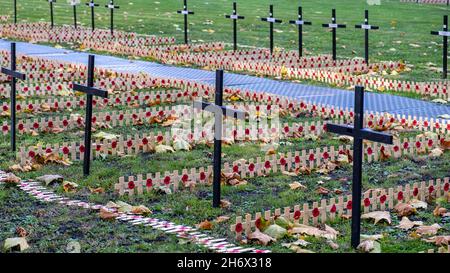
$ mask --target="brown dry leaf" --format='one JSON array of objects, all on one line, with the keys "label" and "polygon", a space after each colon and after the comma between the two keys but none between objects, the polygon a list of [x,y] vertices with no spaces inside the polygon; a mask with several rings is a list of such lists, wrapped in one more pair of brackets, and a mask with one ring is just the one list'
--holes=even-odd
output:
[{"label": "brown dry leaf", "polygon": [[447,209],[439,206],[438,206],[433,210],[433,215],[437,217],[442,217],[445,213],[446,215]]},{"label": "brown dry leaf", "polygon": [[387,211],[373,211],[375,212],[370,212],[362,215],[361,218],[362,219],[374,219],[374,224],[376,224],[379,222],[384,220],[385,221],[389,224],[391,224],[391,216],[389,212]]},{"label": "brown dry leaf", "polygon": [[215,223],[220,223],[228,221],[230,218],[229,216],[220,216],[215,219]]},{"label": "brown dry leaf", "polygon": [[413,208],[418,209],[427,209],[428,206],[427,203],[416,199],[413,199],[409,201],[408,204],[410,204]]},{"label": "brown dry leaf", "polygon": [[0,182],[3,182],[9,184],[19,184],[21,180],[21,179],[12,173],[8,173],[5,178],[0,179]]},{"label": "brown dry leaf", "polygon": [[250,236],[246,237],[250,240],[255,240],[265,246],[266,246],[272,242],[276,242],[276,239],[271,237],[268,235],[263,233],[258,230],[256,230],[256,231],[248,235]]},{"label": "brown dry leaf", "polygon": [[436,148],[432,150],[431,151],[429,154],[430,157],[432,158],[436,158],[441,157],[444,153],[443,149],[439,148]]},{"label": "brown dry leaf", "polygon": [[297,182],[294,182],[290,184],[289,185],[291,190],[303,189],[307,189],[307,187],[299,182],[295,181]]},{"label": "brown dry leaf", "polygon": [[381,244],[373,240],[366,240],[362,242],[361,242],[359,246],[356,248],[360,251],[366,253],[380,253],[381,251]]},{"label": "brown dry leaf", "polygon": [[324,187],[320,186],[320,187],[316,189],[316,193],[323,195],[328,195],[330,192],[330,190]]},{"label": "brown dry leaf", "polygon": [[276,153],[276,151],[274,147],[271,147],[267,150],[266,155],[275,155]]},{"label": "brown dry leaf", "polygon": [[25,228],[21,227],[17,227],[16,230],[16,234],[20,237],[25,237],[29,235],[28,231]]},{"label": "brown dry leaf", "polygon": [[295,172],[282,171],[282,174],[287,176],[296,177],[299,175]]},{"label": "brown dry leaf", "polygon": [[116,219],[115,218],[119,215],[118,213],[112,212],[104,208],[101,208],[99,214],[100,218],[104,220]]},{"label": "brown dry leaf", "polygon": [[68,181],[64,181],[63,184],[63,188],[65,192],[75,192],[78,187],[78,184]]},{"label": "brown dry leaf", "polygon": [[416,209],[411,206],[410,204],[403,203],[399,203],[394,207],[394,211],[400,216],[409,216],[416,213]]},{"label": "brown dry leaf", "polygon": [[312,171],[307,167],[303,166],[295,170],[295,172],[300,174],[307,175],[311,175]]},{"label": "brown dry leaf", "polygon": [[225,201],[224,199],[220,201],[220,207],[223,208],[228,208],[230,207],[232,203],[230,201],[226,200]]},{"label": "brown dry leaf", "polygon": [[332,240],[335,240],[338,234],[338,232],[330,227],[326,225],[325,226],[325,230],[322,230],[318,228],[300,224],[295,224],[293,228],[288,232],[291,234],[302,234],[316,237],[320,237]]},{"label": "brown dry leaf", "polygon": [[141,205],[137,206],[133,206],[130,212],[134,214],[145,215],[153,214],[152,213],[152,211],[145,206],[144,205]]},{"label": "brown dry leaf", "polygon": [[436,235],[436,234],[441,227],[439,224],[434,224],[430,226],[419,226],[415,231],[416,234],[420,236],[423,235]]},{"label": "brown dry leaf", "polygon": [[104,188],[100,187],[96,188],[93,188],[89,187],[90,192],[94,194],[101,194],[105,192]]},{"label": "brown dry leaf", "polygon": [[205,230],[211,230],[213,227],[213,223],[208,221],[209,220],[206,220],[202,222],[201,223],[197,225],[196,224],[197,228]]},{"label": "brown dry leaf", "polygon": [[421,221],[412,221],[408,219],[409,218],[404,216],[400,222],[396,227],[404,230],[408,230],[414,227],[415,226],[422,226],[423,224],[423,222]]},{"label": "brown dry leaf", "polygon": [[447,245],[448,247],[450,240],[450,236],[446,235],[448,236],[434,236],[427,239],[425,239],[423,240],[430,243],[434,243],[438,246],[442,246]]}]

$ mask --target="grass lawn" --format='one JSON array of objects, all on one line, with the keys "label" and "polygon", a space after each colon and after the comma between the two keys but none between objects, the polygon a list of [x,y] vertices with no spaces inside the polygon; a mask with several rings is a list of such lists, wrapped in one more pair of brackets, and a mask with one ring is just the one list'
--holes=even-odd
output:
[{"label": "grass lawn", "polygon": [[[401,3],[397,0],[382,0],[380,6],[369,6],[365,0],[306,0],[302,2],[305,20],[313,21],[313,26],[306,26],[304,40],[306,52],[316,55],[331,52],[331,34],[320,25],[329,22],[332,8],[336,8],[338,22],[347,24],[347,29],[338,30],[338,55],[348,57],[363,56],[363,31],[354,29],[354,25],[362,22],[365,8],[370,9],[370,22],[381,27],[380,31],[373,31],[371,38],[371,61],[388,60],[405,60],[414,66],[414,70],[397,77],[412,80],[431,80],[440,78],[440,74],[429,70],[430,62],[441,67],[442,57],[442,39],[430,35],[430,31],[442,28],[442,16],[449,13],[447,5],[424,5],[412,3]],[[115,12],[116,28],[141,33],[174,36],[179,42],[183,41],[182,17],[175,12],[182,7],[182,1],[174,0],[159,1],[136,0],[132,1],[115,1],[121,8]],[[220,41],[231,42],[231,22],[223,17],[231,12],[232,0],[205,1],[201,0],[191,0],[188,4],[189,8],[197,13],[190,18],[190,36],[193,41]],[[267,16],[269,2],[256,0],[238,1],[238,11],[247,18],[239,22],[239,43],[243,45],[268,47],[268,25],[260,21],[260,17]],[[286,22],[296,18],[296,7],[299,1],[279,0],[274,3],[274,15],[282,19],[284,23],[276,26],[275,40],[276,46],[292,49],[297,49],[297,39],[296,28]],[[23,0],[18,2],[19,21],[33,22],[40,21],[49,21],[49,5],[45,1],[35,0]],[[64,0],[55,4],[55,16],[56,24],[72,24],[72,10]],[[109,28],[109,14],[106,8],[98,7],[96,13],[96,27]],[[83,5],[79,7],[79,19],[83,25],[90,26],[89,9]],[[12,6],[11,2],[1,1],[2,14],[12,14]]]}]

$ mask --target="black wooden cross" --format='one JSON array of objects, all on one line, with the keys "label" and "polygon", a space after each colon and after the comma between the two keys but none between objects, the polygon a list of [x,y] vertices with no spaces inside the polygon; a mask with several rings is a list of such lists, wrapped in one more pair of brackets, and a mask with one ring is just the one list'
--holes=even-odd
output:
[{"label": "black wooden cross", "polygon": [[269,22],[270,24],[270,28],[269,32],[270,38],[269,36],[270,42],[270,50],[271,54],[273,54],[274,44],[274,23],[282,23],[282,20],[277,19],[273,17],[273,5],[270,5],[269,12],[269,17],[265,18],[261,18],[262,21]]},{"label": "black wooden cross", "polygon": [[299,50],[299,57],[302,57],[303,55],[303,25],[311,25],[312,23],[307,21],[303,21],[302,11],[302,7],[300,5],[298,8],[298,19],[296,20],[292,20],[291,19],[290,24],[294,24],[298,26],[299,38],[298,36]]},{"label": "black wooden cross", "polygon": [[13,2],[14,18],[14,24],[17,24],[17,0],[14,0]]},{"label": "black wooden cross", "polygon": [[76,91],[82,92],[87,94],[86,112],[85,123],[85,131],[84,148],[85,146],[84,155],[84,175],[89,175],[90,171],[91,140],[92,115],[93,96],[98,96],[104,98],[108,98],[108,92],[97,88],[93,87],[94,83],[94,55],[89,55],[88,68],[88,78],[86,86],[78,84],[73,84],[73,90]]},{"label": "black wooden cross", "polygon": [[214,133],[214,146],[213,181],[213,207],[220,207],[221,193],[221,159],[223,124],[223,117],[231,117],[235,119],[245,119],[245,112],[229,108],[223,106],[223,77],[224,75],[223,70],[216,70],[216,83],[215,100],[215,104],[206,102],[198,101],[194,101],[194,108],[214,113],[215,117]]},{"label": "black wooden cross", "polygon": [[54,19],[53,4],[56,3],[56,0],[48,0],[50,7],[50,16],[51,26],[53,29],[54,25]]},{"label": "black wooden cross", "polygon": [[238,50],[237,49],[237,21],[245,18],[246,17],[238,15],[237,10],[237,3],[235,2],[233,2],[233,11],[232,15],[226,15],[225,17],[233,20],[233,37],[234,51]]},{"label": "black wooden cross", "polygon": [[365,31],[365,60],[366,64],[369,64],[369,30],[376,30],[380,28],[378,26],[374,26],[369,24],[369,14],[368,10],[365,10],[365,18],[364,23],[359,25],[355,25],[355,28],[364,29]]},{"label": "black wooden cross", "polygon": [[10,107],[11,115],[11,147],[12,151],[16,152],[16,85],[17,79],[24,80],[26,79],[26,75],[22,73],[16,71],[16,43],[11,43],[11,67],[10,69],[2,67],[0,72],[7,75],[11,77],[11,88],[10,97],[11,103]]},{"label": "black wooden cross", "polygon": [[322,24],[323,27],[330,28],[332,29],[332,50],[333,60],[336,60],[336,32],[337,28],[346,28],[346,25],[344,24],[337,24],[336,15],[336,10],[334,9],[332,9],[332,23],[330,24]]},{"label": "black wooden cross", "polygon": [[114,0],[110,0],[109,4],[105,5],[106,8],[110,9],[110,25],[111,35],[113,35],[114,30],[114,9],[118,9],[121,7],[114,5]]},{"label": "black wooden cross", "polygon": [[447,77],[447,68],[448,48],[448,38],[450,35],[450,31],[448,31],[448,15],[444,15],[443,20],[443,30],[441,31],[431,31],[431,34],[434,35],[442,36],[443,38],[443,78],[446,79]]},{"label": "black wooden cross", "polygon": [[355,249],[360,243],[360,226],[361,218],[362,172],[363,150],[363,140],[368,140],[388,144],[393,144],[393,137],[387,134],[374,131],[363,127],[364,125],[364,87],[360,86],[356,86],[355,91],[354,120],[354,126],[339,125],[333,124],[327,124],[326,127],[328,132],[336,133],[342,135],[352,136],[354,138],[353,151],[353,171],[352,194],[352,229],[351,244]]},{"label": "black wooden cross", "polygon": [[188,44],[188,15],[193,15],[194,13],[193,11],[189,11],[187,7],[187,0],[184,0],[184,3],[183,10],[176,11],[178,12],[176,13],[180,14],[184,15],[184,36],[185,44]]},{"label": "black wooden cross", "polygon": [[95,29],[95,15],[94,11],[95,7],[97,7],[100,5],[95,3],[94,4],[94,0],[89,0],[91,1],[85,4],[90,7],[91,11],[91,21],[92,31],[96,30]]},{"label": "black wooden cross", "polygon": [[80,3],[76,0],[71,0],[70,5],[72,5],[73,9],[73,14],[74,24],[74,28],[77,29],[77,5]]}]

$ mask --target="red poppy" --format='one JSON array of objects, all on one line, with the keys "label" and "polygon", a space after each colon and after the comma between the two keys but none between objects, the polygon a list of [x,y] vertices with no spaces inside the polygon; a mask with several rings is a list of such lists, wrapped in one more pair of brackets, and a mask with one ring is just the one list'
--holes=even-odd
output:
[{"label": "red poppy", "polygon": [[300,219],[301,215],[301,212],[299,211],[295,211],[294,214],[294,219],[296,220]]},{"label": "red poppy", "polygon": [[386,195],[382,195],[380,198],[380,200],[381,204],[385,203],[387,199]]},{"label": "red poppy", "polygon": [[164,179],[164,183],[165,185],[169,185],[171,180],[172,179],[168,176],[167,175]]},{"label": "red poppy", "polygon": [[318,208],[314,208],[312,211],[313,218],[314,217],[318,217],[320,213],[319,209]]},{"label": "red poppy", "polygon": [[352,201],[351,200],[347,202],[347,206],[346,206],[348,210],[351,210],[352,208]]},{"label": "red poppy", "polygon": [[146,180],[146,186],[148,187],[152,187],[152,181],[153,183],[152,178],[151,180],[150,178]]},{"label": "red poppy", "polygon": [[337,210],[336,206],[337,205],[333,204],[330,210],[331,213],[335,213]]},{"label": "red poppy", "polygon": [[133,189],[135,188],[135,183],[133,181],[129,181],[128,184],[128,188],[132,190]]},{"label": "red poppy", "polygon": [[237,223],[235,227],[235,232],[240,233],[243,231],[243,227],[241,223]]},{"label": "red poppy", "polygon": [[364,201],[364,206],[366,207],[370,206],[371,203],[369,198],[365,198]]}]

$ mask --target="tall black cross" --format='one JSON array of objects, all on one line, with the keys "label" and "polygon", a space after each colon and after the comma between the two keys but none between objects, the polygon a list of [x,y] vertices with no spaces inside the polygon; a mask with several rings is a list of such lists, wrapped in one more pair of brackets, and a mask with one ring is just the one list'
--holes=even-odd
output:
[{"label": "tall black cross", "polygon": [[77,6],[79,3],[79,1],[75,0],[71,0],[70,5],[72,5],[73,11],[74,27],[76,30],[77,26]]},{"label": "tall black cross", "polygon": [[94,0],[89,0],[91,1],[85,4],[90,7],[91,11],[91,21],[92,31],[96,30],[95,29],[95,15],[94,11],[95,7],[97,7],[100,5],[95,3],[94,4]]},{"label": "tall black cross", "polygon": [[354,126],[339,125],[333,124],[327,124],[326,127],[328,132],[351,136],[354,138],[353,151],[353,171],[352,194],[352,228],[351,245],[355,248],[359,245],[360,241],[361,204],[362,186],[361,187],[362,179],[363,144],[363,140],[368,140],[388,144],[393,144],[393,137],[387,134],[374,131],[363,127],[364,125],[364,87],[360,86],[356,86],[355,90],[354,121]]},{"label": "tall black cross", "polygon": [[88,68],[88,78],[86,86],[78,84],[73,84],[73,90],[76,91],[82,92],[87,94],[86,112],[85,123],[85,131],[84,148],[85,146],[84,155],[84,175],[89,175],[90,171],[91,140],[92,115],[93,96],[98,96],[104,98],[108,98],[108,92],[97,88],[93,87],[94,83],[94,55],[89,55]]},{"label": "tall black cross", "polygon": [[184,36],[185,44],[188,44],[188,15],[193,15],[194,13],[193,11],[189,11],[187,7],[187,0],[184,0],[184,3],[183,10],[176,11],[178,12],[176,13],[180,14],[184,15]]},{"label": "tall black cross", "polygon": [[50,16],[51,26],[53,29],[54,25],[54,19],[53,4],[56,3],[56,0],[48,0],[50,7]]},{"label": "tall black cross", "polygon": [[224,75],[223,70],[216,70],[216,83],[215,100],[215,104],[206,102],[196,101],[194,103],[194,108],[214,113],[215,117],[214,133],[214,146],[213,181],[213,207],[220,207],[221,193],[221,159],[223,124],[223,117],[232,117],[235,119],[245,119],[245,112],[240,111],[229,108],[223,106],[223,77]]},{"label": "tall black cross", "polygon": [[118,9],[121,7],[114,5],[114,0],[110,0],[109,4],[105,5],[106,8],[110,9],[110,25],[111,35],[113,35],[114,29],[114,9]]},{"label": "tall black cross", "polygon": [[269,10],[269,17],[265,18],[261,18],[262,21],[269,22],[270,24],[269,34],[270,44],[270,50],[271,54],[273,54],[274,44],[274,23],[282,23],[282,20],[277,19],[273,17],[273,5],[270,5]]},{"label": "tall black cross", "polygon": [[299,56],[302,57],[303,55],[303,25],[311,25],[312,23],[307,21],[303,21],[302,11],[302,7],[300,5],[298,8],[298,19],[296,20],[292,20],[291,19],[290,24],[294,24],[298,26],[299,38],[298,36],[299,50]]},{"label": "tall black cross", "polygon": [[446,79],[447,77],[447,68],[448,48],[448,38],[450,35],[450,31],[448,31],[448,15],[444,15],[443,20],[443,30],[441,31],[431,31],[431,34],[434,35],[442,36],[443,38],[443,78]]},{"label": "tall black cross", "polygon": [[332,9],[332,23],[330,24],[322,24],[323,27],[330,28],[332,29],[332,50],[333,60],[336,60],[336,32],[337,28],[346,28],[346,25],[344,24],[337,24],[336,15],[336,10],[334,9]]},{"label": "tall black cross", "polygon": [[237,21],[245,18],[246,17],[238,15],[237,10],[237,3],[235,2],[233,2],[233,11],[232,15],[226,15],[225,17],[233,20],[233,37],[234,51],[238,50],[237,49]]},{"label": "tall black cross", "polygon": [[0,72],[7,75],[11,77],[11,91],[10,95],[11,103],[10,107],[11,115],[11,147],[12,151],[16,151],[16,85],[17,79],[24,80],[26,79],[26,75],[22,73],[16,71],[16,43],[11,43],[11,67],[10,69],[2,67]]},{"label": "tall black cross", "polygon": [[355,25],[355,28],[364,29],[365,31],[365,60],[366,64],[369,64],[369,30],[376,30],[380,28],[378,26],[374,26],[369,24],[369,14],[368,10],[365,10],[365,18],[364,23],[359,25]]},{"label": "tall black cross", "polygon": [[14,0],[13,2],[14,18],[14,24],[17,24],[17,0]]}]

